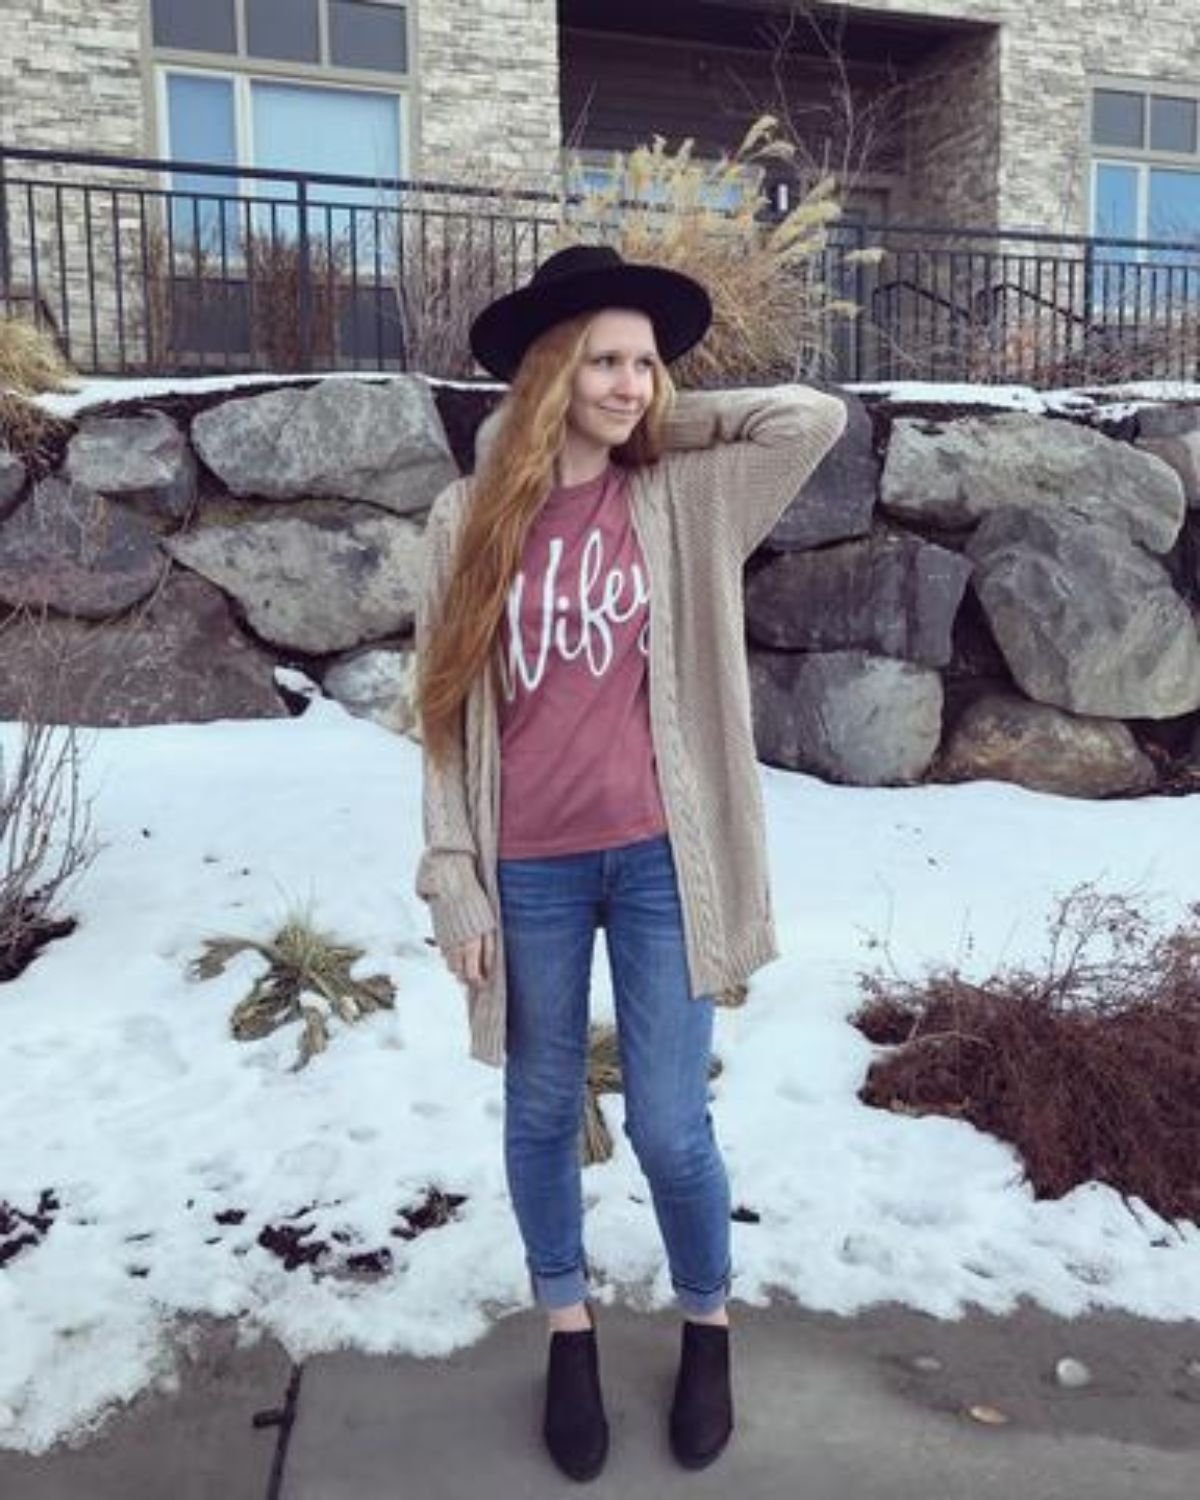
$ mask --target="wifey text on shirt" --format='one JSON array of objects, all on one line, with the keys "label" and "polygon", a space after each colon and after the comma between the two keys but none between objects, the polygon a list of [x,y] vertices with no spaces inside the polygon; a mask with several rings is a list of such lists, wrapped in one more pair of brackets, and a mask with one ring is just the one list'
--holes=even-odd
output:
[{"label": "wifey text on shirt", "polygon": [[[515,700],[518,682],[526,692],[535,692],[543,680],[552,652],[568,664],[582,657],[593,677],[603,677],[615,658],[614,627],[626,622],[649,603],[649,588],[643,569],[634,561],[627,570],[615,565],[606,570],[601,529],[591,529],[580,552],[578,575],[575,579],[559,579],[565,542],[558,536],[549,538],[548,555],[540,586],[541,608],[535,652],[527,653],[520,623],[528,584],[524,571],[517,572],[507,598],[508,648],[501,673],[504,696],[509,703]],[[648,612],[637,638],[637,648],[644,657],[649,655],[649,617]],[[567,590],[574,586],[574,598]]]}]

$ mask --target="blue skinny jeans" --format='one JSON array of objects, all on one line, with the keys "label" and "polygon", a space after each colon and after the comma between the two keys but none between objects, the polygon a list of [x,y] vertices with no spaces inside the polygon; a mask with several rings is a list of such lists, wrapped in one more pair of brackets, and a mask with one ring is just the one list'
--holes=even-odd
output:
[{"label": "blue skinny jeans", "polygon": [[625,1106],[624,1128],[648,1182],[677,1300],[684,1313],[711,1313],[726,1301],[730,1278],[730,1200],[727,1173],[714,1137],[708,1105],[708,1076],[713,1024],[713,1000],[691,998],[675,865],[668,836],[663,834],[616,848],[543,858],[500,860],[498,866],[508,999],[505,1081],[505,1160],[510,1196],[524,1244],[534,1299],[545,1308],[564,1307],[586,1299],[588,1272],[583,1243],[580,1146],[587,1062],[590,982],[595,931],[604,926],[612,976]]}]

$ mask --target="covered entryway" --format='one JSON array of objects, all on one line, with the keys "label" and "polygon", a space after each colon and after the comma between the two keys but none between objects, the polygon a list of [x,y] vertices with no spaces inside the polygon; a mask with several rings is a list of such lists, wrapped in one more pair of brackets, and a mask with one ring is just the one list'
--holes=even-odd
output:
[{"label": "covered entryway", "polygon": [[563,141],[585,161],[603,165],[615,150],[627,150],[660,134],[672,144],[693,137],[697,155],[714,158],[736,147],[753,120],[765,111],[782,117],[813,171],[834,170],[848,181],[847,211],[869,219],[954,220],[980,227],[994,226],[998,174],[999,106],[997,30],[948,18],[911,18],[845,6],[803,7],[781,0],[559,0]]}]

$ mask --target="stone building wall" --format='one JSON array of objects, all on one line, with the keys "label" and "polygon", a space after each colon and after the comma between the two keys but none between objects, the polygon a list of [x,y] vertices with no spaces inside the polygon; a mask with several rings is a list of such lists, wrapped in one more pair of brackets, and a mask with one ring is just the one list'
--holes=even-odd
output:
[{"label": "stone building wall", "polygon": [[417,13],[419,72],[419,170],[424,176],[457,179],[465,177],[502,186],[547,187],[558,167],[561,135],[557,11],[556,0],[419,0]]},{"label": "stone building wall", "polygon": [[[83,8],[74,0],[0,0],[0,139],[10,146],[142,155],[147,147],[140,0],[108,0],[104,5]],[[87,363],[137,362],[140,315],[130,316],[135,278],[95,276],[95,268],[114,265],[114,244],[120,242],[125,265],[132,265],[137,252],[138,206],[131,194],[114,197],[103,189],[139,181],[138,175],[114,169],[88,170],[85,179],[99,189],[88,201],[77,189],[56,190],[52,184],[85,180],[79,167],[10,162],[6,224],[12,260],[11,275],[18,309],[36,299],[75,359]],[[132,336],[130,347],[124,349],[113,331],[122,320]],[[37,246],[37,282],[28,256],[31,231]],[[20,184],[29,175],[40,185],[30,190]]]},{"label": "stone building wall", "polygon": [[909,221],[992,226],[997,222],[1000,172],[1000,36],[995,30],[958,38],[938,48],[912,78],[906,99],[908,127],[907,157],[908,169],[907,192],[898,209]]},{"label": "stone building wall", "polygon": [[0,0],[0,138],[8,145],[97,151],[118,154],[141,154],[146,144],[141,56],[141,0],[106,0],[103,5],[81,6],[78,0]]},{"label": "stone building wall", "polygon": [[[1063,233],[1086,233],[1088,144],[1085,136],[1089,86],[1093,78],[1105,75],[1195,85],[1200,76],[1200,26],[1186,24],[1176,0],[917,0],[842,0],[847,9],[976,23],[999,28],[996,71],[1000,136],[995,201],[996,222],[1008,227],[1028,226]],[[949,150],[939,154],[944,170],[969,185],[977,112],[970,109],[957,162]],[[979,194],[968,186],[962,198],[946,204],[945,215],[963,222],[975,207]],[[924,206],[918,197],[912,206],[918,213]]]}]

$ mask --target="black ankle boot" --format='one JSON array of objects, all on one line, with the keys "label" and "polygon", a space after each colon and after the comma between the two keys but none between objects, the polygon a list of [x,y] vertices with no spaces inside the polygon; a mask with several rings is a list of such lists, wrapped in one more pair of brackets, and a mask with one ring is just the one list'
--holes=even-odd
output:
[{"label": "black ankle boot", "polygon": [[599,1474],[606,1460],[609,1437],[600,1384],[596,1335],[593,1329],[575,1332],[556,1332],[551,1335],[546,1382],[544,1425],[545,1443],[556,1464],[570,1478],[577,1481],[590,1480]]},{"label": "black ankle boot", "polygon": [[729,1328],[722,1326],[685,1321],[683,1325],[680,1362],[670,1416],[670,1440],[674,1456],[683,1467],[694,1470],[705,1468],[717,1458],[726,1446],[734,1425],[730,1377]]}]

